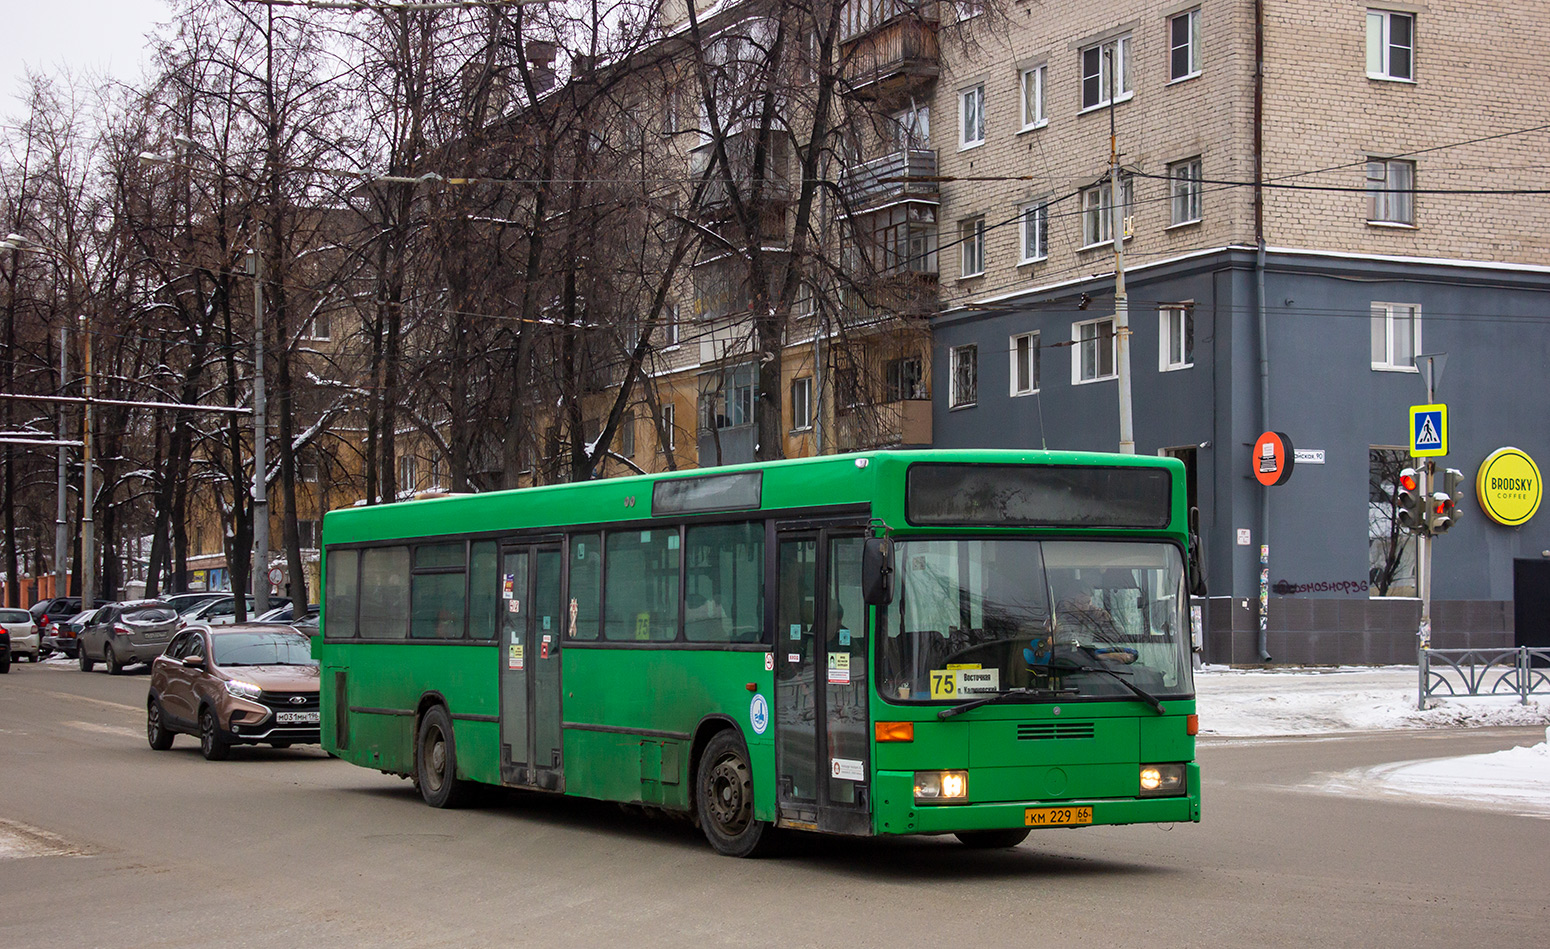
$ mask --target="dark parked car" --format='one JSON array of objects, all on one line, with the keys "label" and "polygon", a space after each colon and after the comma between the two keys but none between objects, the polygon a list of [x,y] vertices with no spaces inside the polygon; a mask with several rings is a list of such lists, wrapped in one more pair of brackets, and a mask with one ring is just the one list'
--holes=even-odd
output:
[{"label": "dark parked car", "polygon": [[226,758],[231,744],[269,744],[278,748],[320,742],[319,668],[310,651],[310,639],[285,626],[246,624],[214,627],[195,626],[179,632],[164,654],[154,661],[147,703],[147,740],[154,750],[170,749],[176,732],[198,735],[203,756],[213,761]]},{"label": "dark parked car", "polygon": [[72,659],[77,658],[77,644],[79,635],[91,622],[101,607],[90,609],[49,624],[44,635],[44,646],[51,651],[57,651]]},{"label": "dark parked car", "polygon": [[10,642],[9,633],[0,628],[0,674],[9,673],[11,661],[10,654]]},{"label": "dark parked car", "polygon": [[169,641],[179,628],[179,618],[176,610],[159,600],[142,600],[105,605],[78,637],[77,654],[80,670],[90,672],[98,659],[105,664],[110,674],[119,675],[126,666],[137,663],[149,663],[164,651]]}]

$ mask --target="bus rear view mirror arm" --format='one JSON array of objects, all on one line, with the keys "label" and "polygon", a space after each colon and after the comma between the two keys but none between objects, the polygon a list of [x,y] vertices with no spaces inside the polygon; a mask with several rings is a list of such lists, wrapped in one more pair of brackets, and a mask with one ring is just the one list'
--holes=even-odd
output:
[{"label": "bus rear view mirror arm", "polygon": [[891,538],[866,538],[862,556],[862,581],[864,602],[873,606],[884,606],[891,602],[893,594],[894,554]]}]

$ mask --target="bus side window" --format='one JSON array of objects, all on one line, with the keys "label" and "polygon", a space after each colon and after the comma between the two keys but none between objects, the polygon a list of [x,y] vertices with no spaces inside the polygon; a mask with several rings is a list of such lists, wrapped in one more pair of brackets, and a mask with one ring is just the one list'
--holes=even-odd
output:
[{"label": "bus side window", "polygon": [[353,638],[356,634],[356,622],[358,603],[358,574],[359,552],[355,550],[334,550],[327,553],[327,572],[324,608],[326,619],[325,632],[329,638]]},{"label": "bus side window", "polygon": [[563,621],[566,625],[567,637],[579,640],[596,640],[599,636],[599,612],[602,590],[602,553],[601,534],[574,534],[570,539],[569,579],[570,611]]},{"label": "bus side window", "polygon": [[652,530],[626,530],[610,532],[606,538],[606,616],[604,634],[609,641],[669,642],[678,639],[680,554],[678,529],[669,527]]},{"label": "bus side window", "polygon": [[685,638],[692,642],[728,643],[732,642],[755,643],[763,640],[763,608],[764,528],[761,522],[693,526],[686,531],[686,588],[684,608]]},{"label": "bus side window", "polygon": [[380,639],[402,639],[406,637],[409,612],[409,550],[405,545],[364,550],[361,560],[360,608],[359,612],[360,630],[363,638]]}]

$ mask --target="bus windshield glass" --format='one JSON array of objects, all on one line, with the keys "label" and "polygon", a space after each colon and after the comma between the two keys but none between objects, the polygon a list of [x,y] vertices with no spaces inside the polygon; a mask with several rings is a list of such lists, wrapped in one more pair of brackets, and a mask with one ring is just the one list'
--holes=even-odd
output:
[{"label": "bus windshield glass", "polygon": [[898,541],[896,555],[898,579],[894,601],[882,611],[877,660],[879,692],[890,701],[956,702],[989,696],[1010,689],[1032,689],[1026,700],[1134,699],[1135,695],[1117,676],[1155,697],[1193,696],[1184,572],[1180,549],[1169,543],[935,538]]}]

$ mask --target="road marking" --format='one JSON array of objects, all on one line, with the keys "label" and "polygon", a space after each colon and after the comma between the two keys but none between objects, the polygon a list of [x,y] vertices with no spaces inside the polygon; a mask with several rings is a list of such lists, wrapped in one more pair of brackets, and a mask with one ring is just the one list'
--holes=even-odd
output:
[{"label": "road marking", "polygon": [[142,710],[141,706],[98,699],[71,693],[52,691],[44,691],[40,693],[51,697],[94,704],[116,710],[126,710],[137,712]]},{"label": "road marking", "polygon": [[134,738],[142,737],[138,730],[130,728],[78,721],[68,721],[61,724],[71,728],[119,737],[127,736]]},{"label": "road marking", "polygon": [[91,851],[70,844],[62,838],[41,829],[17,822],[0,819],[0,859],[10,859],[45,856],[87,856]]}]

